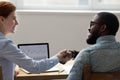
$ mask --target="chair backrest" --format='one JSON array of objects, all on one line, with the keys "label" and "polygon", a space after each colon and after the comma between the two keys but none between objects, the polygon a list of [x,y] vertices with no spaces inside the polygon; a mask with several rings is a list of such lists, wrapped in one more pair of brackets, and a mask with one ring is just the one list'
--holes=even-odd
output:
[{"label": "chair backrest", "polygon": [[3,80],[2,73],[2,67],[0,65],[0,80]]},{"label": "chair backrest", "polygon": [[92,72],[91,69],[90,65],[85,65],[84,69],[83,70],[83,80],[120,80],[120,72]]}]

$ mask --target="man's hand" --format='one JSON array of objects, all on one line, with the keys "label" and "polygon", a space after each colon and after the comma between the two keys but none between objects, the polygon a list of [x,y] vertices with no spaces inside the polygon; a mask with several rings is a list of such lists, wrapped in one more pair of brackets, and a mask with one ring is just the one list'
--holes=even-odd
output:
[{"label": "man's hand", "polygon": [[72,58],[72,52],[68,50],[65,50],[58,52],[57,57],[58,55],[59,61],[60,63],[64,64]]},{"label": "man's hand", "polygon": [[76,57],[79,53],[79,51],[74,50],[70,50],[70,51],[72,54],[73,59],[77,58]]}]

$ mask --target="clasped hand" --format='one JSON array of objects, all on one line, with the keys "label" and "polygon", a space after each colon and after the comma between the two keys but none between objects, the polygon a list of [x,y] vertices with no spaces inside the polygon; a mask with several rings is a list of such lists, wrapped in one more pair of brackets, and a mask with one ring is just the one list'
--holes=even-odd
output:
[{"label": "clasped hand", "polygon": [[79,54],[77,53],[78,54],[74,53],[75,49],[74,51],[70,50],[65,50],[67,49],[63,50],[59,52],[58,51],[57,57],[58,55],[59,61],[60,63],[64,64],[68,61],[73,58],[75,58],[74,54],[75,55]]}]

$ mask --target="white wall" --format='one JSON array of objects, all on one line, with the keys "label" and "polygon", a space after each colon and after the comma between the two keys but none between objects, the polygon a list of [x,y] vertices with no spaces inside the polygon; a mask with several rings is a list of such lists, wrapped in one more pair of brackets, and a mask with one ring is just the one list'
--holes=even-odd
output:
[{"label": "white wall", "polygon": [[[65,49],[71,49],[80,50],[88,46],[85,41],[88,33],[87,29],[89,28],[89,23],[95,13],[83,13],[85,12],[72,13],[54,12],[17,12],[17,16],[19,21],[19,25],[18,26],[15,34],[7,36],[10,38],[14,40],[16,44],[21,43],[34,43],[48,42],[49,44],[51,56],[52,56],[58,52],[59,51]],[[117,38],[120,42],[120,31],[117,36]],[[120,17],[120,14],[119,13],[115,14],[119,17]]]}]

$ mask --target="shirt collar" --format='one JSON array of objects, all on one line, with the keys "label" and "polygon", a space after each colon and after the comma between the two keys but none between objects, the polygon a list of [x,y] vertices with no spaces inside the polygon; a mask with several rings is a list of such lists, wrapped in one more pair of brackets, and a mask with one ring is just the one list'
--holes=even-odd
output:
[{"label": "shirt collar", "polygon": [[100,43],[109,42],[115,42],[116,40],[114,35],[108,35],[106,36],[102,36],[98,38],[96,43]]},{"label": "shirt collar", "polygon": [[3,35],[4,34],[0,32],[0,38],[6,37]]}]

